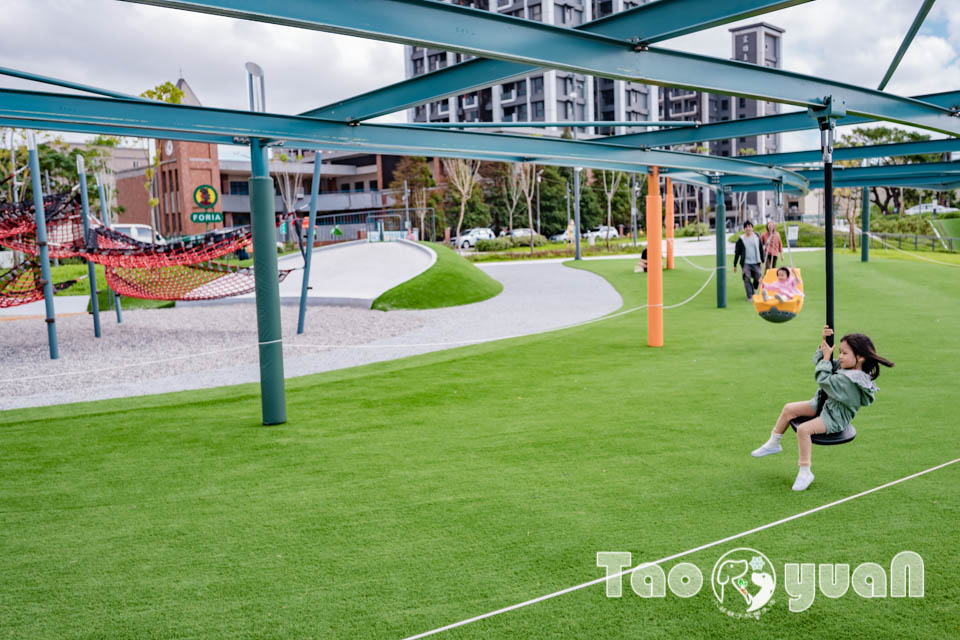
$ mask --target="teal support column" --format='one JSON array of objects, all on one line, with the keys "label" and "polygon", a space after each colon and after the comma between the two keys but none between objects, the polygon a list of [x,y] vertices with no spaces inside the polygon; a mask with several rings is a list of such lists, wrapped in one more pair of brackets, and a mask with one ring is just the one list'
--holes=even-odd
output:
[{"label": "teal support column", "polygon": [[717,308],[725,308],[727,304],[726,282],[727,278],[725,265],[726,259],[726,243],[725,232],[726,224],[725,193],[724,189],[720,188],[716,190],[717,198],[716,221],[716,250]]},{"label": "teal support column", "polygon": [[[99,172],[96,179],[101,207],[101,215],[103,224],[107,229],[111,228],[109,217],[109,213],[107,210],[105,195],[101,174]],[[114,306],[116,311],[117,323],[121,324],[123,320],[122,315],[120,296],[115,293],[112,288],[109,288],[111,302]]]},{"label": "teal support column", "polygon": [[580,199],[581,192],[580,183],[580,167],[575,167],[573,171],[574,185],[574,211],[575,227],[574,231],[575,253],[575,260],[581,260],[581,256],[580,207],[581,200]]},{"label": "teal support column", "polygon": [[[85,247],[88,241],[90,229],[89,218],[89,209],[87,179],[85,168],[84,156],[78,154],[76,159],[79,179],[81,198],[81,215]],[[87,264],[88,278],[89,285],[95,337],[100,339],[101,333],[98,293],[97,288],[95,266],[93,262],[86,260]]]},{"label": "teal support column", "polygon": [[305,258],[298,323],[297,334],[302,334],[304,330],[305,317],[314,240],[315,236],[315,227],[322,158],[322,151],[315,153],[314,164],[313,181],[311,185],[311,196]]},{"label": "teal support column", "polygon": [[29,131],[28,138],[29,161],[34,201],[37,242],[40,252],[39,256],[44,294],[49,351],[51,359],[59,359],[58,341],[55,320],[54,293],[50,268],[45,219],[45,211],[40,176],[40,165],[34,133]]},{"label": "teal support column", "polygon": [[254,139],[250,142],[252,173],[250,184],[251,223],[253,239],[255,287],[259,348],[262,419],[264,425],[283,424],[286,420],[285,391],[276,242],[275,198],[274,184],[268,169],[267,149],[259,139]]},{"label": "teal support column", "polygon": [[870,202],[869,187],[863,186],[861,222],[862,223],[861,246],[861,262],[869,262],[869,248],[870,240],[869,236],[870,218]]}]

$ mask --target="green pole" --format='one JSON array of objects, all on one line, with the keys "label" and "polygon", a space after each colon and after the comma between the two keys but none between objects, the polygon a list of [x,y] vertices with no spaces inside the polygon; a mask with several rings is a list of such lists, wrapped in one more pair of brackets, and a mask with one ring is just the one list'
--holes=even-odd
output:
[{"label": "green pole", "polygon": [[[717,308],[725,308],[727,305],[725,260],[726,244],[725,231],[726,224],[725,193],[722,187],[716,190],[717,198],[716,221],[716,259],[717,281]],[[719,177],[717,177],[716,182],[719,182]]]},{"label": "green pole", "polygon": [[[90,229],[87,180],[84,157],[78,154],[76,158],[79,177],[81,200],[81,215],[84,238],[84,246],[88,245]],[[95,338],[101,338],[101,332],[98,294],[96,284],[96,275],[94,263],[85,259],[87,263],[88,277],[94,326]]]},{"label": "green pole", "polygon": [[311,185],[311,196],[304,268],[298,322],[297,335],[302,334],[304,330],[306,307],[314,240],[315,236],[315,226],[322,159],[322,152],[317,150],[314,161],[313,181]]},{"label": "green pole", "polygon": [[278,266],[276,244],[275,194],[273,180],[269,175],[267,149],[260,139],[253,139],[250,144],[252,173],[250,183],[251,222],[253,239],[255,287],[259,349],[262,419],[264,425],[283,424],[286,420],[283,356],[280,310]]},{"label": "green pole", "polygon": [[861,218],[862,225],[861,248],[861,262],[869,262],[869,244],[870,240],[869,236],[870,216],[870,200],[869,187],[864,186],[862,197],[862,211]]},{"label": "green pole", "polygon": [[[102,181],[102,177],[99,172],[96,178],[101,207],[102,222],[107,229],[111,228],[108,212],[106,206],[105,192]],[[122,315],[120,296],[116,294],[112,288],[109,288],[111,302],[114,306],[116,311],[117,323],[121,324],[123,320]]]},{"label": "green pole", "polygon": [[28,134],[28,149],[34,201],[37,242],[40,252],[40,262],[42,282],[44,293],[45,307],[49,349],[51,359],[59,359],[58,341],[55,322],[54,294],[49,259],[49,252],[47,241],[44,204],[40,176],[40,168],[37,147],[34,134],[31,130]]}]

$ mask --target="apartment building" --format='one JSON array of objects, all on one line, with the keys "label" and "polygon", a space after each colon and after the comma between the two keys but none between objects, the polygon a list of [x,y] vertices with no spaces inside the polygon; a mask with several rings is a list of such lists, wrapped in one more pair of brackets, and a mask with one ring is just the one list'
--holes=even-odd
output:
[{"label": "apartment building", "polygon": [[[623,81],[599,78],[561,71],[551,70],[515,81],[416,107],[408,111],[408,121],[415,122],[502,122],[611,121],[636,121],[640,123],[651,119],[651,105],[656,105],[657,88]],[[571,27],[645,4],[641,1],[616,0],[452,0],[457,4],[559,26]],[[408,78],[436,71],[468,60],[471,56],[427,48],[407,46],[405,50],[406,74]],[[578,129],[583,135],[603,135],[641,131],[642,124],[632,127],[594,127]],[[557,128],[547,130],[557,136],[561,131]]]}]

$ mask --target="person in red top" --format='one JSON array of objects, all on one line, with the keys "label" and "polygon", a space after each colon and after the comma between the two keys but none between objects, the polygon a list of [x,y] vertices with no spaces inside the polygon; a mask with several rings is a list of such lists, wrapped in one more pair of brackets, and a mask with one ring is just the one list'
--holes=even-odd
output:
[{"label": "person in red top", "polygon": [[761,235],[761,240],[765,248],[766,261],[765,265],[765,269],[776,268],[778,258],[783,250],[781,236],[776,230],[776,223],[770,220],[766,226],[766,230]]}]

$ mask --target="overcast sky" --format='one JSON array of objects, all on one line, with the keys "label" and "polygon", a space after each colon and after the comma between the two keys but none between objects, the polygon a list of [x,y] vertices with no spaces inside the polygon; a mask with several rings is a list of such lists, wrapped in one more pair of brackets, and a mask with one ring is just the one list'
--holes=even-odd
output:
[{"label": "overcast sky", "polygon": [[[404,79],[402,46],[299,29],[108,0],[4,0],[0,20],[0,65],[133,94],[183,75],[205,106],[247,109],[245,61],[256,61],[265,70],[268,111],[294,114]],[[759,18],[785,29],[782,54],[784,69],[876,88],[923,0],[818,0]],[[907,96],[960,88],[960,0],[938,0],[886,90]],[[729,25],[664,42],[658,46],[727,58],[731,56]],[[794,149],[818,146],[814,135],[786,134],[783,146]],[[48,87],[0,76],[0,86],[52,90]],[[402,114],[384,118],[401,121]]]}]

